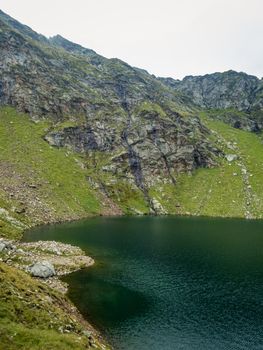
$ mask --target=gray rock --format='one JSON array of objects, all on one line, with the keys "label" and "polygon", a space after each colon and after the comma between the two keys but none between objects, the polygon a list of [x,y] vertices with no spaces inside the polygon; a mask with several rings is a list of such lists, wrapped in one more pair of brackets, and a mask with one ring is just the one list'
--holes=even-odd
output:
[{"label": "gray rock", "polygon": [[229,163],[230,162],[237,160],[237,158],[238,158],[236,154],[229,154],[225,155],[225,157]]},{"label": "gray rock", "polygon": [[4,251],[6,247],[6,244],[4,242],[0,242],[0,252]]},{"label": "gray rock", "polygon": [[203,76],[187,76],[181,81],[176,80],[169,78],[160,78],[164,84],[169,86],[178,91],[180,91],[191,97],[195,103],[204,108],[215,108],[219,109],[234,108],[241,110],[248,110],[252,104],[256,104],[258,91],[261,86],[261,82],[257,77],[233,71],[232,70],[222,73],[207,74]]},{"label": "gray rock", "polygon": [[183,93],[192,99],[193,102],[203,108],[212,108],[218,110],[213,113],[213,118],[221,120],[229,124],[235,128],[256,132],[263,128],[263,120],[262,116],[263,102],[262,92],[263,86],[262,81],[256,77],[240,72],[228,71],[221,73],[207,74],[203,76],[187,76],[181,81],[170,78],[159,78],[165,85],[170,87],[175,90]]},{"label": "gray rock", "polygon": [[57,274],[56,273],[53,265],[48,261],[41,261],[43,262],[38,262],[33,265],[30,267],[29,268],[29,272],[35,277],[48,278],[53,276]]}]

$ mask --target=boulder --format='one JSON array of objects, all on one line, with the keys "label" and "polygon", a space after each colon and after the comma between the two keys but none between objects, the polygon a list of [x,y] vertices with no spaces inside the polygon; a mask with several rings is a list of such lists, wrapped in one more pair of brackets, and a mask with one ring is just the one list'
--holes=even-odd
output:
[{"label": "boulder", "polygon": [[6,244],[4,242],[0,242],[0,252],[4,251],[6,247]]},{"label": "boulder", "polygon": [[38,262],[31,266],[30,265],[29,272],[30,272],[32,276],[37,277],[44,278],[48,278],[53,276],[57,274],[56,273],[53,265],[48,261],[41,261],[43,262]]},{"label": "boulder", "polygon": [[0,252],[4,251],[11,250],[15,251],[16,249],[16,247],[8,241],[1,240],[0,243]]},{"label": "boulder", "polygon": [[230,162],[237,160],[237,158],[238,158],[236,154],[229,154],[225,155],[225,157],[229,163]]}]

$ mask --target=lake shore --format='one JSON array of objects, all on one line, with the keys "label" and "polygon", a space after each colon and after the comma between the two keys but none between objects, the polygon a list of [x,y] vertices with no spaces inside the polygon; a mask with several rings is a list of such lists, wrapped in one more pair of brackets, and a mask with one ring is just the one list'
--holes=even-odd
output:
[{"label": "lake shore", "polygon": [[[20,241],[10,240],[4,238],[0,238],[0,263],[3,267],[0,271],[0,278],[4,280],[9,267],[17,276],[22,271],[27,274],[28,278],[32,280],[32,285],[36,282],[47,287],[46,291],[43,296],[44,299],[52,299],[63,315],[68,315],[68,318],[73,320],[71,325],[60,323],[57,330],[60,334],[70,335],[69,334],[77,335],[86,339],[87,348],[110,349],[103,339],[99,332],[92,327],[83,317],[71,301],[67,298],[66,294],[68,290],[68,286],[65,282],[61,281],[60,277],[78,270],[92,266],[94,264],[94,260],[78,247],[68,244],[61,243],[53,241],[42,241],[25,243]],[[32,268],[37,264],[42,267],[48,262],[53,267],[55,272],[46,278],[42,278],[34,275]],[[21,297],[21,294],[18,290],[22,303],[30,303],[30,293],[25,298]],[[52,293],[58,293],[61,299],[60,303],[56,303],[56,298],[51,298]],[[7,290],[6,292],[7,296],[11,292]],[[4,265],[8,266],[6,271]],[[53,322],[51,317],[49,323]]]}]

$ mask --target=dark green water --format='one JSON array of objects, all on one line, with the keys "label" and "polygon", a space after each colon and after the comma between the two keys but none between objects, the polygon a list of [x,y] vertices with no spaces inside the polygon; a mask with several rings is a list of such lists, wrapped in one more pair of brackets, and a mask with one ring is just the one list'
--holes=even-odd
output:
[{"label": "dark green water", "polygon": [[134,350],[217,349],[263,349],[263,221],[252,221],[223,219],[154,217],[124,218],[97,218],[79,222],[43,227],[26,233],[25,240],[56,240],[80,246],[97,261],[94,267],[69,275],[65,279],[70,285],[69,295],[87,319],[97,326],[116,349]]}]

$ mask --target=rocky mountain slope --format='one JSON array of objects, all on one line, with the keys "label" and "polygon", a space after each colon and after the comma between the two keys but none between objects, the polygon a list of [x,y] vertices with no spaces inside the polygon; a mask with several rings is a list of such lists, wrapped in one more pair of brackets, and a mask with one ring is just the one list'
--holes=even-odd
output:
[{"label": "rocky mountain slope", "polygon": [[187,76],[182,81],[169,78],[160,78],[159,80],[176,91],[181,92],[188,96],[194,103],[203,109],[213,109],[217,110],[217,117],[237,128],[246,129],[252,131],[260,131],[263,127],[263,79],[243,73],[238,73],[234,71],[228,71],[223,73],[208,74],[203,76]]},{"label": "rocky mountain slope", "polygon": [[[118,212],[151,213],[165,212],[160,203],[150,195],[150,188],[160,183],[176,184],[176,174],[181,171],[189,172],[200,167],[211,167],[217,164],[216,158],[221,153],[209,140],[209,131],[194,114],[195,106],[185,95],[166,86],[153,76],[142,70],[132,67],[117,59],[107,59],[98,55],[93,51],[70,42],[59,36],[49,39],[45,38],[1,12],[0,17],[0,104],[4,106],[12,106],[19,112],[26,113],[34,123],[47,123],[41,136],[55,149],[66,149],[82,156],[82,160],[79,164],[80,168],[86,169],[87,187],[97,191],[96,198],[104,197],[106,205]],[[27,216],[29,203],[25,203],[24,209]],[[6,169],[6,163],[2,163],[2,168]],[[16,198],[24,202],[28,199]],[[129,202],[134,198],[132,207]]]},{"label": "rocky mountain slope", "polygon": [[[207,179],[213,172],[224,169],[228,153],[235,153],[233,147],[214,137],[216,132],[208,121],[219,120],[235,128],[254,132],[257,139],[262,128],[263,113],[262,80],[244,73],[233,72],[217,73],[200,77],[186,77],[181,81],[170,78],[158,78],[117,59],[106,59],[93,51],[71,42],[58,35],[48,39],[0,11],[0,117],[0,124],[2,137],[0,167],[1,177],[0,190],[2,231],[9,235],[14,235],[37,223],[80,218],[89,214],[153,214],[178,213],[203,214],[208,213],[201,208],[195,210],[187,208],[192,199],[183,193],[184,183],[192,182],[191,193],[196,191],[195,179],[201,171]],[[231,202],[222,195],[209,215],[259,217],[260,212],[248,213],[246,205],[239,206],[234,214],[231,210]],[[205,190],[205,185],[196,197],[198,204]],[[234,179],[224,175],[231,187],[235,183]],[[218,209],[221,204],[225,209],[222,214]],[[240,186],[246,187],[246,183],[241,181]],[[230,166],[236,162],[226,162]],[[225,139],[223,134],[218,139]]]}]

